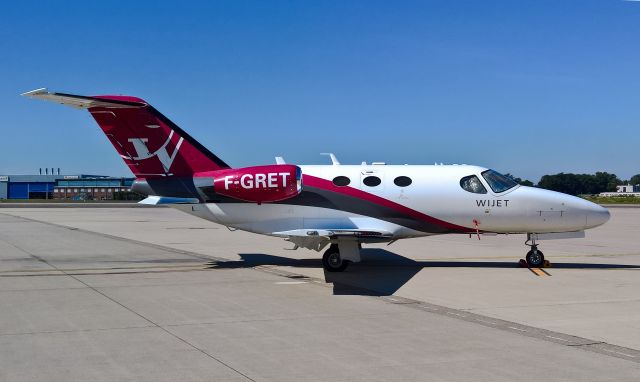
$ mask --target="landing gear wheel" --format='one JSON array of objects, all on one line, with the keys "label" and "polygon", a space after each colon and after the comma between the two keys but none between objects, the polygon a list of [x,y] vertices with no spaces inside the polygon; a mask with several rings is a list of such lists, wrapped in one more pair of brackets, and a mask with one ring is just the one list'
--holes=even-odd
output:
[{"label": "landing gear wheel", "polygon": [[545,261],[544,258],[544,254],[540,251],[535,246],[527,253],[526,258],[527,264],[531,267],[539,267],[543,266]]},{"label": "landing gear wheel", "polygon": [[333,243],[329,248],[323,255],[322,262],[324,269],[329,272],[341,272],[345,270],[348,266],[350,262],[341,258],[339,250],[337,245]]}]

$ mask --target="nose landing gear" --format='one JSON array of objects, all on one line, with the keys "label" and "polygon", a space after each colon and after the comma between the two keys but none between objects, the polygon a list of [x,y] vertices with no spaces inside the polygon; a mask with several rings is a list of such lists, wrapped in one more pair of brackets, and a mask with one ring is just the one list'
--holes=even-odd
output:
[{"label": "nose landing gear", "polygon": [[531,267],[541,267],[545,264],[544,255],[541,251],[537,249],[537,246],[532,246],[532,249],[527,253],[526,258],[527,264]]},{"label": "nose landing gear", "polygon": [[[531,267],[541,267],[545,265],[544,254],[539,250],[535,240],[536,239],[535,235],[527,234],[527,240],[525,241],[525,245],[530,246],[531,250],[526,254],[526,260],[527,264]],[[531,244],[528,243],[531,242]]]}]

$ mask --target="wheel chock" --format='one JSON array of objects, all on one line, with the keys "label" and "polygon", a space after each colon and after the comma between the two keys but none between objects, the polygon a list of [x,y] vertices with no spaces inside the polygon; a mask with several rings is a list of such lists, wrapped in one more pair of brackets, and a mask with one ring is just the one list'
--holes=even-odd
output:
[{"label": "wheel chock", "polygon": [[544,264],[543,267],[546,268],[551,268],[552,266],[552,265],[548,260],[544,260]]},{"label": "wheel chock", "polygon": [[519,267],[524,268],[529,268],[529,266],[526,260],[524,259],[520,259],[518,263]]}]

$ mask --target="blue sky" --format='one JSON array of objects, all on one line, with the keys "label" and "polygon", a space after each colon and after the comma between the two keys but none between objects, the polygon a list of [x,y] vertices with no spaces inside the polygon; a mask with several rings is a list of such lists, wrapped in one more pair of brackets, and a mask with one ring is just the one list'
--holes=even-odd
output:
[{"label": "blue sky", "polygon": [[96,2],[4,2],[0,11],[0,98],[1,124],[0,173],[35,173],[39,167],[61,167],[65,173],[130,174],[87,112],[19,97],[19,93],[40,87],[77,94],[129,94],[144,98],[227,162],[235,166],[272,163],[274,155],[283,155],[288,162],[300,164],[327,163],[318,153],[333,151],[343,163],[382,161],[398,164],[466,163],[483,165],[536,181],[545,173],[610,171],[625,179],[640,171],[640,2],[611,0],[451,1],[339,1]]}]

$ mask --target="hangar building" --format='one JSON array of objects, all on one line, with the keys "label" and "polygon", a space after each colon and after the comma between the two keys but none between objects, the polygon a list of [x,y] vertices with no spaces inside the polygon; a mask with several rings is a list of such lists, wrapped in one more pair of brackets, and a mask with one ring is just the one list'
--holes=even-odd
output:
[{"label": "hangar building", "polygon": [[81,200],[137,199],[132,197],[130,188],[134,178],[127,178],[92,175],[0,175],[0,200],[5,199],[58,199]]}]

